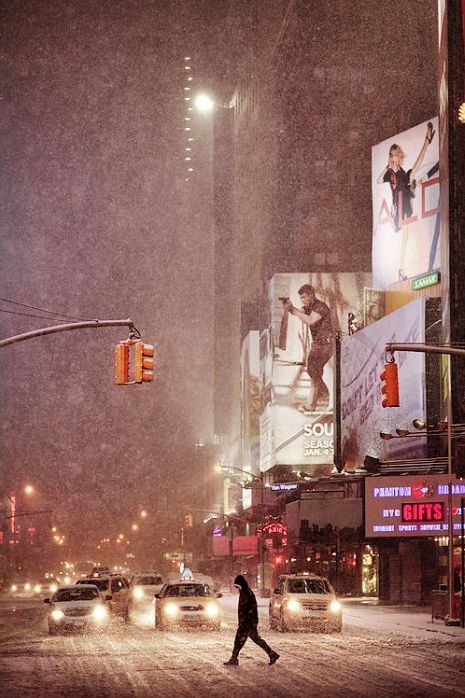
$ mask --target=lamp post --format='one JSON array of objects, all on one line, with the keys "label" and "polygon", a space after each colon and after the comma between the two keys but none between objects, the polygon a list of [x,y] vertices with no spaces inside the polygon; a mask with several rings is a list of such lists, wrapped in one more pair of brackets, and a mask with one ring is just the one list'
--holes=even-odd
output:
[{"label": "lamp post", "polygon": [[448,496],[448,595],[448,620],[451,621],[453,614],[454,597],[453,584],[453,527],[452,504],[452,410],[451,355],[465,357],[465,349],[443,345],[435,345],[391,342],[386,344],[385,348],[387,352],[402,351],[409,351],[414,352],[445,355],[447,357],[446,368],[447,393],[446,398],[447,428],[447,452]]},{"label": "lamp post", "polygon": [[246,475],[250,484],[241,486],[245,488],[255,488],[260,489],[260,533],[258,541],[259,549],[260,581],[260,595],[265,598],[265,570],[264,547],[264,491],[265,487],[264,478],[265,473],[261,471],[259,476],[253,475],[249,472],[241,468],[234,466],[220,466],[221,472],[226,473],[229,471],[233,473],[237,472]]}]

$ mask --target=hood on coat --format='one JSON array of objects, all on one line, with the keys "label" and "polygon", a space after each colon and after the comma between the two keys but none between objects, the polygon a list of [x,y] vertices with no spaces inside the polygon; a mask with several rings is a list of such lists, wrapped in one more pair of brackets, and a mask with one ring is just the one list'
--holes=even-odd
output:
[{"label": "hood on coat", "polygon": [[237,585],[241,587],[244,591],[249,588],[249,585],[247,581],[243,575],[238,575],[234,580],[234,585]]}]

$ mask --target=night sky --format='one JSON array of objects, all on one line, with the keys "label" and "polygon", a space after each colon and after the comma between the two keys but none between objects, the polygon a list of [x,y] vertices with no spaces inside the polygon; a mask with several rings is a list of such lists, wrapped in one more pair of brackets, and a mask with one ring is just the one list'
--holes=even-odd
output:
[{"label": "night sky", "polygon": [[[158,380],[151,385],[119,387],[113,381],[115,344],[128,336],[124,328],[75,331],[31,340],[0,349],[1,403],[1,474],[5,492],[16,491],[27,480],[37,484],[36,506],[53,508],[55,520],[72,540],[79,541],[81,521],[97,529],[95,539],[130,523],[139,505],[159,511],[171,499],[182,498],[180,485],[194,442],[212,436],[212,344],[211,191],[208,179],[208,143],[200,143],[195,155],[202,180],[185,185],[184,139],[183,57],[192,56],[196,85],[209,88],[214,80],[224,3],[141,0],[10,1],[4,5],[2,33],[3,95],[1,192],[0,309],[44,316],[40,318],[0,312],[0,338],[59,323],[66,318],[132,319],[146,341],[155,344]],[[10,300],[50,310],[50,315],[6,302]]]}]

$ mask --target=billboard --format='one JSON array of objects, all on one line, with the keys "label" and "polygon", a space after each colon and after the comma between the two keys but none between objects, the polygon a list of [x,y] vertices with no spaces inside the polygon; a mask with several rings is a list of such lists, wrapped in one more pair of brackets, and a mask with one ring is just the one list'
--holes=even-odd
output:
[{"label": "billboard", "polygon": [[372,148],[372,181],[373,237],[372,257],[373,263],[373,285],[379,289],[386,289],[392,284],[440,268],[439,170],[438,119],[434,118],[399,134],[395,135]]},{"label": "billboard", "polygon": [[413,420],[425,417],[425,354],[413,352],[396,352],[399,380],[400,407],[387,409],[382,407],[381,382],[380,378],[385,362],[385,343],[390,342],[425,342],[425,325],[426,297],[418,298],[374,323],[343,339],[341,343],[341,381],[340,385],[341,421],[341,449],[342,463],[347,471],[362,466],[367,454],[384,460],[426,456],[426,440],[423,436],[385,441],[378,436],[380,432],[395,433],[395,428],[410,428]]},{"label": "billboard", "polygon": [[[372,538],[391,537],[415,537],[448,536],[448,509],[449,475],[400,475],[395,477],[375,476],[365,478],[365,535]],[[451,479],[452,489],[452,517],[454,533],[461,532],[461,498],[465,496],[465,482],[456,479],[454,474]]]},{"label": "billboard", "polygon": [[260,469],[265,471],[276,465],[289,465],[309,469],[315,474],[330,474],[334,460],[334,362],[335,336],[337,332],[347,333],[349,314],[363,318],[363,288],[371,285],[371,274],[335,273],[320,273],[300,274],[275,274],[269,285],[268,303],[271,310],[271,326],[260,333],[260,360],[263,385],[263,409],[260,419]]},{"label": "billboard", "polygon": [[[259,473],[260,442],[260,413],[262,409],[262,380],[260,374],[259,331],[250,331],[243,341],[241,351],[241,464],[241,468],[256,475]],[[244,509],[252,506],[252,491],[244,489],[242,498]]]}]

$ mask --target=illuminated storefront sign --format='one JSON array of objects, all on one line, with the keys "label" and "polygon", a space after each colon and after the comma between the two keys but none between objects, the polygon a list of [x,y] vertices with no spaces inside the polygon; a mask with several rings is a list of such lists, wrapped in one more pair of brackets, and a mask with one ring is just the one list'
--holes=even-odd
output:
[{"label": "illuminated storefront sign", "polygon": [[412,281],[411,286],[412,290],[420,290],[439,283],[440,279],[440,273],[437,271],[432,273],[421,276],[416,278]]},{"label": "illuminated storefront sign", "polygon": [[[447,475],[407,476],[409,475],[394,477],[375,476],[365,478],[365,537],[418,537],[448,535],[448,497],[449,487]],[[454,532],[461,533],[461,516],[460,501],[465,495],[465,482],[452,477],[452,512]]]},{"label": "illuminated storefront sign", "polygon": [[286,526],[278,522],[272,522],[264,525],[265,542],[268,549],[277,548],[282,548],[287,546],[288,530]]},{"label": "illuminated storefront sign", "polygon": [[295,490],[299,488],[299,483],[295,482],[296,483],[278,483],[271,485],[271,490],[277,492],[282,491],[286,491]]}]

